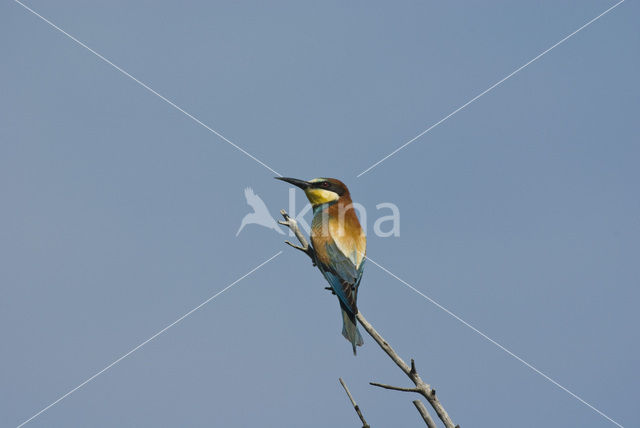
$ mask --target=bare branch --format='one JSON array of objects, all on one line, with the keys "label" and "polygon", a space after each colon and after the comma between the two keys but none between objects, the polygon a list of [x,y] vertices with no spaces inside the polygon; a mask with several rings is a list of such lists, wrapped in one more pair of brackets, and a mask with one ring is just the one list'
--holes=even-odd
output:
[{"label": "bare branch", "polygon": [[295,245],[289,241],[285,241],[285,243],[296,249],[301,251],[308,255],[311,259],[314,266],[316,266],[316,261],[315,252],[312,246],[308,242],[304,235],[300,230],[295,219],[291,218],[286,211],[283,208],[280,212],[284,219],[285,220],[278,221],[278,223],[287,227],[292,231],[302,246]]},{"label": "bare branch", "polygon": [[373,382],[370,382],[370,385],[380,387],[385,389],[401,391],[408,392],[416,392],[420,393],[420,390],[417,388],[410,388],[398,387],[390,385]]},{"label": "bare branch", "polygon": [[426,424],[429,428],[436,428],[436,424],[435,423],[429,414],[427,409],[424,405],[420,400],[414,400],[413,403],[422,417]]},{"label": "bare branch", "polygon": [[[411,380],[415,384],[417,391],[431,404],[438,416],[444,424],[446,428],[457,428],[436,396],[435,390],[428,384],[423,381],[415,368],[415,363],[412,361],[411,367],[404,362],[388,343],[373,327],[366,319],[360,311],[356,316],[358,320],[363,327],[382,349]],[[386,389],[396,389],[395,387]]]},{"label": "bare branch", "polygon": [[358,416],[363,424],[363,428],[370,428],[370,426],[366,421],[359,407],[356,403],[348,388],[342,378],[338,378],[345,391],[348,397]]}]

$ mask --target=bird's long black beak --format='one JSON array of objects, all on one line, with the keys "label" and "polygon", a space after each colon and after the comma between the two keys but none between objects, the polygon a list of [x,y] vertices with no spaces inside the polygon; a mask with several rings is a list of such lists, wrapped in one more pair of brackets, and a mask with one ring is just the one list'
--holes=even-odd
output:
[{"label": "bird's long black beak", "polygon": [[293,178],[283,177],[273,177],[279,180],[287,182],[304,190],[305,189],[310,186],[310,183],[306,181]]}]

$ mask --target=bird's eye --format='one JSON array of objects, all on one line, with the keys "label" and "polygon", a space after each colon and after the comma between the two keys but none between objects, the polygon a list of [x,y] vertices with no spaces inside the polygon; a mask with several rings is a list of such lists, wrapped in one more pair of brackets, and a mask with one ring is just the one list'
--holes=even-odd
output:
[{"label": "bird's eye", "polygon": [[327,181],[321,183],[321,187],[325,188],[329,188],[330,186],[329,182],[325,182]]}]

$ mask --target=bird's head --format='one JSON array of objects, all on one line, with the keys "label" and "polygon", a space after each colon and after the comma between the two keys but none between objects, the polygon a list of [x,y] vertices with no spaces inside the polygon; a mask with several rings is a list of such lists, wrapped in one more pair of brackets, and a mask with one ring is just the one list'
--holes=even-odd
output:
[{"label": "bird's head", "polygon": [[284,181],[303,189],[309,201],[314,207],[325,203],[336,201],[344,196],[349,196],[349,192],[345,184],[338,180],[333,178],[317,178],[307,181],[292,178],[282,177],[275,177],[276,179]]}]

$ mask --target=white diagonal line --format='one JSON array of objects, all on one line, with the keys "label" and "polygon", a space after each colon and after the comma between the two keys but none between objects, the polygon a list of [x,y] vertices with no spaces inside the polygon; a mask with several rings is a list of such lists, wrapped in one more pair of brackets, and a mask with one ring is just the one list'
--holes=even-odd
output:
[{"label": "white diagonal line", "polygon": [[547,380],[573,397],[619,427],[624,428],[621,424],[617,422],[570,390],[523,359],[460,317],[430,297],[426,295],[384,267],[367,256],[366,258],[379,268],[442,310],[502,350]]},{"label": "white diagonal line", "polygon": [[278,176],[283,176],[262,161],[248,152],[244,149],[233,142],[220,133],[204,123],[196,117],[177,105],[173,102],[144,83],[108,59],[56,25],[52,22],[18,0],[14,1],[61,33],[89,51],[102,60],[123,74],[137,83],[141,86],[161,99],[212,133],[264,167]]},{"label": "white diagonal line", "polygon": [[625,1],[621,0],[591,20],[544,51],[500,80],[453,111],[420,133],[387,155],[358,174],[358,178],[374,168],[430,131],[489,92],[522,70],[573,36],[605,15]]},{"label": "white diagonal line", "polygon": [[232,287],[280,255],[282,251],[279,252],[252,269],[248,272],[194,308],[135,347],[87,379],[83,382],[60,397],[17,426],[19,428],[25,425],[49,409],[111,368],[141,348],[145,345],[171,328]]}]

